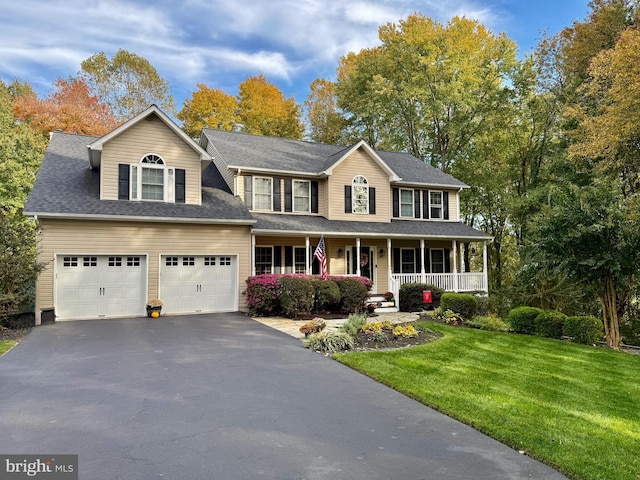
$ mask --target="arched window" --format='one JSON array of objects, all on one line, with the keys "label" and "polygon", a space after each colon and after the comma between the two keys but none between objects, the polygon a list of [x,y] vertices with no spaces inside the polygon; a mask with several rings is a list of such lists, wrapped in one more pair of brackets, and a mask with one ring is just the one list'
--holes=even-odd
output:
[{"label": "arched window", "polygon": [[151,153],[144,156],[140,161],[140,165],[131,165],[131,199],[144,200],[169,201],[167,193],[169,184],[173,182],[173,169],[168,169],[163,159],[158,155]]},{"label": "arched window", "polygon": [[367,179],[363,176],[359,175],[352,180],[352,212],[360,214],[369,214],[369,187]]}]

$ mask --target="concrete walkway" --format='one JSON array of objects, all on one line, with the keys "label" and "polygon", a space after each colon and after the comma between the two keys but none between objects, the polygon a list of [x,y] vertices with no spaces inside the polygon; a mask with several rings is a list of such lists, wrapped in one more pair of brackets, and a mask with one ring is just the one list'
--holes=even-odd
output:
[{"label": "concrete walkway", "polygon": [[[305,337],[299,330],[300,327],[310,320],[296,320],[280,317],[254,317],[253,320],[285,333],[291,336],[300,339]],[[369,318],[368,322],[381,322],[388,321],[393,324],[398,323],[402,323],[415,321],[419,319],[418,313],[396,312],[398,313],[382,313],[375,317]],[[327,330],[336,329],[346,321],[346,317],[342,319],[326,320]]]}]

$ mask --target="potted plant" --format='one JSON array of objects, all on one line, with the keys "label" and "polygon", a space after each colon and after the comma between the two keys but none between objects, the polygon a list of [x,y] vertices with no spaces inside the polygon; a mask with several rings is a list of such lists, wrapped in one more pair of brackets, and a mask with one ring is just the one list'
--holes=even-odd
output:
[{"label": "potted plant", "polygon": [[389,291],[384,294],[385,301],[389,302],[393,302],[394,300],[394,293]]},{"label": "potted plant", "polygon": [[[148,316],[152,317],[156,317],[160,315],[162,309],[163,303],[161,300],[157,299],[152,299],[147,302],[146,307],[146,311]],[[154,312],[158,313],[156,314],[158,315],[153,315]]]}]

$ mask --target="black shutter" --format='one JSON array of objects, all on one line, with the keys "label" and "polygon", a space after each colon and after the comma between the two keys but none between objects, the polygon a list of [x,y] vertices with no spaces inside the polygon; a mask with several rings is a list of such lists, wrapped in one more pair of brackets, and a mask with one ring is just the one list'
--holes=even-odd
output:
[{"label": "black shutter", "polygon": [[245,204],[247,208],[252,209],[252,176],[248,175],[249,176],[244,176],[244,194]]},{"label": "black shutter", "polygon": [[320,274],[320,265],[319,260],[316,259],[313,254],[314,254],[315,250],[317,247],[310,246],[309,250],[310,254],[311,270],[311,274],[314,275]]},{"label": "black shutter", "polygon": [[369,214],[375,214],[376,212],[376,195],[375,188],[370,186],[369,191]]},{"label": "black shutter", "polygon": [[420,218],[420,190],[414,190],[414,217],[416,218]]},{"label": "black shutter", "polygon": [[402,273],[401,270],[401,257],[400,248],[393,248],[393,273]]},{"label": "black shutter", "polygon": [[443,219],[448,220],[449,218],[449,193],[447,192],[443,192],[442,196],[443,206]]},{"label": "black shutter", "polygon": [[293,266],[293,259],[294,261],[293,254],[293,246],[286,246],[284,247],[285,259],[285,272],[287,273],[292,272],[294,271]]},{"label": "black shutter", "polygon": [[424,249],[425,255],[424,253],[425,263],[425,271],[426,273],[430,273],[431,271],[430,266],[431,264],[430,251],[429,247]]},{"label": "black shutter", "polygon": [[119,171],[118,188],[118,200],[129,200],[129,196],[130,164],[119,164],[118,173]]},{"label": "black shutter", "polygon": [[419,247],[415,248],[415,254],[414,265],[415,271],[412,273],[421,273],[422,269],[421,260],[421,250]]},{"label": "black shutter", "polygon": [[450,249],[444,249],[444,272],[447,273],[451,273],[450,251]]},{"label": "black shutter", "polygon": [[318,213],[318,182],[316,181],[311,181],[311,213]]},{"label": "black shutter", "polygon": [[281,269],[282,265],[282,247],[280,246],[274,246],[273,249],[274,255],[273,253],[273,258],[274,272],[277,273],[282,273]]},{"label": "black shutter", "polygon": [[290,179],[285,179],[284,181],[285,193],[285,212],[291,212],[292,210],[292,180]]},{"label": "black shutter", "polygon": [[400,215],[399,194],[399,189],[397,188],[393,188],[392,192],[393,200],[393,217],[398,218]]},{"label": "black shutter", "polygon": [[175,169],[175,203],[185,203],[186,191],[186,173],[184,169]]},{"label": "black shutter", "polygon": [[281,178],[277,177],[273,179],[273,211],[281,211]]},{"label": "black shutter", "polygon": [[351,189],[351,185],[346,185],[344,186],[345,198],[345,213],[352,213],[352,204]]},{"label": "black shutter", "polygon": [[429,199],[430,199],[429,191],[424,191],[423,194],[423,218],[425,219],[429,219],[430,217]]}]

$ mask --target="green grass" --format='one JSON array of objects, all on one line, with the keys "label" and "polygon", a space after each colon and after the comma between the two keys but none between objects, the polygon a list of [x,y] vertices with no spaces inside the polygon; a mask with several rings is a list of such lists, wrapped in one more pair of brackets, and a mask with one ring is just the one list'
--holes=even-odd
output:
[{"label": "green grass", "polygon": [[2,355],[12,348],[16,343],[15,341],[11,340],[0,340],[0,356]]},{"label": "green grass", "polygon": [[462,328],[428,322],[429,328],[442,332],[445,336],[436,342],[412,348],[385,352],[347,353],[333,355],[337,360],[379,381],[461,421],[516,449],[553,467],[570,477],[587,480],[640,480],[640,356],[531,336]]}]

